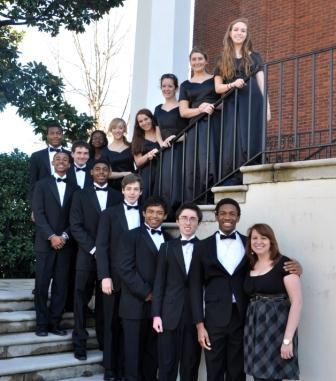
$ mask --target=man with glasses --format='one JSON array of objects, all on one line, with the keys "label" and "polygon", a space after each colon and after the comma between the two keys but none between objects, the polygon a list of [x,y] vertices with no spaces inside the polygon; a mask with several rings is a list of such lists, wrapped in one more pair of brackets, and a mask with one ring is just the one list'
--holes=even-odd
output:
[{"label": "man with glasses", "polygon": [[197,336],[197,331],[192,319],[189,290],[189,271],[195,244],[198,240],[195,233],[202,218],[202,213],[197,205],[190,203],[185,203],[176,211],[176,220],[180,233],[179,237],[163,244],[160,249],[155,281],[154,285],[152,306],[153,326],[154,330],[159,333],[158,343],[159,361],[159,372],[160,380],[175,381],[179,370],[181,380],[197,380],[201,351]]}]

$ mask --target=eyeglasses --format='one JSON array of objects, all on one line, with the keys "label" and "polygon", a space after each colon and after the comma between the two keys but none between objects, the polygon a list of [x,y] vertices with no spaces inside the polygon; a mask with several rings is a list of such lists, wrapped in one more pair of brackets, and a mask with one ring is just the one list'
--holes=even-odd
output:
[{"label": "eyeglasses", "polygon": [[198,218],[196,217],[190,217],[184,216],[180,216],[179,219],[180,222],[185,223],[196,223],[198,222]]}]

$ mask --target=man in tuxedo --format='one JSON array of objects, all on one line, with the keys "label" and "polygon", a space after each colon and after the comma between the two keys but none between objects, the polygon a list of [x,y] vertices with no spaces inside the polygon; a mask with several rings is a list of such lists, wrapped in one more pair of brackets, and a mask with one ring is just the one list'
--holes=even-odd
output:
[{"label": "man in tuxedo", "polygon": [[[70,168],[67,172],[67,178],[69,182],[76,185],[82,189],[87,186],[92,184],[93,180],[91,175],[89,166],[87,164],[89,157],[90,147],[88,143],[81,141],[77,141],[72,144],[71,150],[71,155],[73,159],[73,163],[70,164]],[[76,257],[77,251],[74,251],[71,259],[71,263],[70,267],[69,276],[68,292],[65,310],[73,312],[74,295],[75,279],[75,273]]]},{"label": "man in tuxedo", "polygon": [[117,259],[117,264],[122,287],[119,310],[119,315],[122,319],[124,335],[125,370],[125,381],[156,381],[157,367],[157,333],[152,329],[151,307],[152,294],[157,262],[158,254],[161,244],[170,238],[162,231],[161,226],[167,215],[167,203],[159,197],[149,197],[143,204],[143,210],[144,224],[137,228],[124,233],[120,241]]},{"label": "man in tuxedo", "polygon": [[31,155],[30,162],[30,175],[29,194],[29,198],[30,202],[32,201],[33,193],[35,185],[37,181],[54,174],[54,168],[52,164],[53,158],[56,152],[65,152],[69,154],[71,153],[62,147],[63,135],[63,131],[61,125],[54,121],[50,121],[46,126],[47,130],[46,140],[47,140],[48,147],[44,149],[35,152]]},{"label": "man in tuxedo", "polygon": [[[218,223],[218,231],[211,236],[199,242],[195,248],[190,274],[190,287],[192,311],[197,328],[199,344],[205,349],[205,355],[208,381],[223,381],[225,376],[225,381],[245,381],[243,347],[243,334],[245,317],[248,300],[243,288],[244,280],[249,267],[245,251],[246,237],[236,230],[236,225],[239,221],[241,212],[239,204],[231,198],[224,198],[217,203],[215,210],[216,219]],[[285,262],[285,270],[299,274],[302,272],[300,265],[295,261]]]},{"label": "man in tuxedo", "polygon": [[73,159],[73,163],[71,164],[67,174],[69,181],[78,185],[82,189],[87,186],[92,184],[93,180],[90,171],[90,169],[87,163],[90,157],[90,147],[88,143],[81,141],[77,141],[72,144],[71,150],[71,155]]},{"label": "man in tuxedo", "polygon": [[143,186],[142,178],[136,174],[129,174],[122,179],[121,185],[124,198],[123,202],[105,210],[101,215],[97,233],[96,248],[97,246],[96,255],[98,278],[102,285],[104,314],[104,344],[103,365],[105,369],[104,376],[105,381],[122,379],[123,375],[123,344],[122,327],[120,319],[118,315],[120,298],[120,281],[116,267],[116,259],[118,251],[118,242],[123,232],[139,227],[142,219],[138,202],[142,192]]},{"label": "man in tuxedo", "polygon": [[176,212],[176,220],[181,236],[163,244],[160,249],[153,292],[152,308],[153,322],[153,328],[158,332],[159,364],[159,381],[176,381],[179,368],[180,381],[192,381],[197,380],[201,353],[201,348],[198,343],[197,331],[192,318],[189,289],[189,271],[194,249],[198,240],[195,234],[198,226],[202,219],[202,213],[197,205],[190,203],[184,203]]},{"label": "man in tuxedo", "polygon": [[95,285],[96,287],[96,292],[95,307],[97,340],[101,349],[103,346],[103,318],[101,290],[97,283],[97,273],[95,256],[96,250],[96,237],[99,220],[102,211],[109,207],[118,203],[122,200],[121,194],[108,186],[107,182],[110,169],[109,162],[102,158],[93,162],[91,173],[93,180],[93,184],[75,193],[72,204],[70,214],[70,223],[71,231],[78,245],[78,250],[76,264],[74,310],[75,325],[73,332],[74,355],[78,360],[86,360],[86,343],[88,335],[86,330],[85,317],[85,313],[88,303],[92,296]]},{"label": "man in tuxedo", "polygon": [[[38,181],[35,186],[32,203],[36,226],[35,246],[36,258],[35,301],[36,315],[36,336],[48,336],[48,328],[51,333],[58,335],[65,335],[66,331],[60,328],[60,323],[65,304],[66,299],[71,252],[75,249],[71,237],[69,225],[69,214],[71,202],[73,194],[77,187],[67,183],[66,173],[70,165],[70,157],[67,153],[59,152],[54,155],[52,162],[54,169],[54,175]],[[49,286],[52,278],[52,284],[49,310],[47,304]]]}]

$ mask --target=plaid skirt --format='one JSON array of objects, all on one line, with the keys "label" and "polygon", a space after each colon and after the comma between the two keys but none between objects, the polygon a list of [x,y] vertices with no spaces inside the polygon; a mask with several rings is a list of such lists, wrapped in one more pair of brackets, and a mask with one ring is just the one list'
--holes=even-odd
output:
[{"label": "plaid skirt", "polygon": [[255,300],[251,300],[248,307],[244,333],[244,365],[245,373],[253,376],[257,378],[262,378],[298,380],[299,376],[298,353],[298,340],[296,331],[293,341],[293,345],[294,357],[289,360],[282,359],[280,355],[280,351],[287,322],[290,305],[289,299],[279,298],[262,298]]}]

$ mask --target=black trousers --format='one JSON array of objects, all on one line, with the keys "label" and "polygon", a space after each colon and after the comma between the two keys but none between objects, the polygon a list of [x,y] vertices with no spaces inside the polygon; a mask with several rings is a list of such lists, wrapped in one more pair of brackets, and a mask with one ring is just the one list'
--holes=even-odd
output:
[{"label": "black trousers", "polygon": [[175,330],[165,330],[158,335],[159,361],[159,381],[176,381],[179,368],[180,381],[196,381],[198,377],[198,372],[201,354],[201,347],[198,342],[197,331],[195,326],[190,322],[189,324],[181,322]]},{"label": "black trousers", "polygon": [[125,376],[125,381],[156,381],[157,379],[158,362],[157,335],[152,326],[152,319],[130,320],[132,319],[122,319],[124,335],[125,370],[124,374]]},{"label": "black trousers", "polygon": [[78,350],[86,350],[86,342],[88,337],[88,333],[86,329],[86,312],[87,306],[93,294],[94,290],[96,290],[95,295],[95,324],[97,340],[101,351],[103,348],[103,315],[102,292],[98,284],[96,271],[84,270],[76,270],[75,288],[74,311],[74,318],[75,322],[72,336],[75,351]]},{"label": "black trousers", "polygon": [[[49,327],[54,328],[58,326],[61,320],[65,305],[67,292],[68,278],[70,264],[71,248],[66,247],[59,250],[50,250],[46,252],[36,252],[36,267],[35,290],[35,298],[36,320],[37,328],[42,328],[47,329]],[[50,303],[49,309],[47,305],[48,297],[48,292],[51,280],[52,280]]]},{"label": "black trousers", "polygon": [[124,359],[123,336],[123,331],[121,321],[118,315],[120,298],[120,291],[109,295],[103,294],[104,320],[104,342],[103,365],[106,370],[110,370],[115,377],[122,378],[124,371]]},{"label": "black trousers", "polygon": [[232,305],[232,314],[229,324],[223,327],[206,327],[208,332],[212,350],[205,350],[205,355],[207,374],[207,381],[223,381],[225,376],[225,381],[245,381],[246,377],[244,370],[243,336],[244,326],[244,321],[240,316],[237,308],[235,304]]}]

